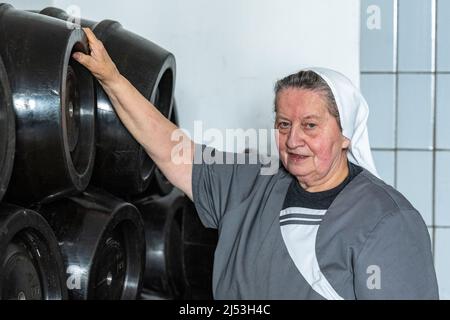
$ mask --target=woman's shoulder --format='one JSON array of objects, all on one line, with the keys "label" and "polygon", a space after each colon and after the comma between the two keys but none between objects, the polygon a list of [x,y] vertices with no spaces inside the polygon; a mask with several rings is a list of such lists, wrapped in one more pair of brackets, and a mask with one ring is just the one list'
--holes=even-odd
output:
[{"label": "woman's shoulder", "polygon": [[342,221],[347,228],[364,230],[369,231],[375,227],[381,220],[400,219],[404,219],[423,222],[420,214],[402,193],[364,169],[344,188],[335,200],[329,210],[331,214],[330,222],[334,222]]},{"label": "woman's shoulder", "polygon": [[361,173],[352,181],[355,185],[349,185],[349,193],[353,193],[356,198],[357,199],[362,202],[367,202],[368,206],[379,208],[384,212],[396,212],[416,210],[409,200],[399,191],[379,178],[375,176],[364,168]]},{"label": "woman's shoulder", "polygon": [[402,193],[364,169],[344,188],[335,200],[327,213],[327,218],[323,220],[320,234],[322,238],[322,243],[329,243],[333,240],[328,238],[337,235],[343,239],[337,243],[348,243],[355,247],[358,252],[362,248],[367,239],[378,239],[389,236],[394,227],[395,232],[404,236],[408,236],[412,234],[427,236],[426,226],[420,214]]}]

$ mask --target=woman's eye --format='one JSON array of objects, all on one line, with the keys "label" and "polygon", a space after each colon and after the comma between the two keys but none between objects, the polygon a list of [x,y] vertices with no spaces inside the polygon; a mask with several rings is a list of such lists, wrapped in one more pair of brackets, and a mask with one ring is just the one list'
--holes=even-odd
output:
[{"label": "woman's eye", "polygon": [[279,122],[278,127],[282,129],[285,129],[289,127],[289,123],[287,122]]}]

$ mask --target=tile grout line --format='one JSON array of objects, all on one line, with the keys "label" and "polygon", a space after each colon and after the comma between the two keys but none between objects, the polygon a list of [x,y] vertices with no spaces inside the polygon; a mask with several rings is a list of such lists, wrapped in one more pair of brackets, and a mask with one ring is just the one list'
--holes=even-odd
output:
[{"label": "tile grout line", "polygon": [[394,116],[394,164],[394,188],[398,189],[398,130],[398,112],[399,96],[399,72],[398,74],[399,47],[399,0],[394,0],[393,5],[394,6],[393,10],[394,14],[393,15],[394,23],[393,27],[394,37],[394,72],[395,76],[394,95],[394,109],[395,107]]},{"label": "tile grout line", "polygon": [[435,252],[436,246],[436,165],[437,157],[436,150],[437,144],[436,146],[437,125],[436,127],[437,119],[437,84],[438,80],[437,75],[438,57],[437,53],[438,45],[437,37],[438,29],[438,21],[437,17],[438,7],[438,0],[432,0],[432,43],[433,63],[432,70],[434,74],[432,75],[433,86],[432,90],[433,94],[433,104],[432,108],[433,114],[432,118],[433,128],[433,144],[432,159],[433,163],[432,168],[432,224],[432,244],[433,256],[434,264],[436,261],[436,256]]}]

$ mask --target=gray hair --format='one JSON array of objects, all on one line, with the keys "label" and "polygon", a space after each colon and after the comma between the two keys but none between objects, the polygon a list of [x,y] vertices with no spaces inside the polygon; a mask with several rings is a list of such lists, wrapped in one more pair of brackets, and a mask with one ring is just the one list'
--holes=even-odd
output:
[{"label": "gray hair", "polygon": [[313,71],[307,70],[292,74],[282,79],[277,81],[274,88],[275,94],[274,107],[274,111],[277,112],[277,100],[279,92],[285,89],[292,88],[305,89],[320,93],[321,93],[327,102],[327,108],[330,114],[336,118],[338,124],[341,131],[342,130],[339,113],[335,98],[330,87],[323,78]]}]

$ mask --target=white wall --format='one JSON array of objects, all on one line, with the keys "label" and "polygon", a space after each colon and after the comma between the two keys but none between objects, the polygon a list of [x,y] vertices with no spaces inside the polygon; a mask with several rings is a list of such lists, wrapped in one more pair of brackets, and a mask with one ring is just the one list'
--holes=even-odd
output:
[{"label": "white wall", "polygon": [[118,20],[127,28],[159,44],[175,54],[177,61],[177,73],[176,96],[179,108],[181,126],[192,131],[194,120],[204,120],[203,128],[272,128],[273,115],[272,111],[273,85],[276,80],[305,66],[321,66],[334,68],[344,73],[359,85],[359,0],[229,0],[225,1],[211,0],[130,0],[126,1],[54,0],[52,4],[66,10],[71,5],[79,6],[83,17],[95,20],[110,19]]},{"label": "white wall", "polygon": [[49,0],[14,0],[10,1],[6,0],[5,1],[1,1],[1,3],[8,3],[14,6],[15,8],[23,10],[36,10],[46,7],[44,6],[52,5],[53,1]]}]

